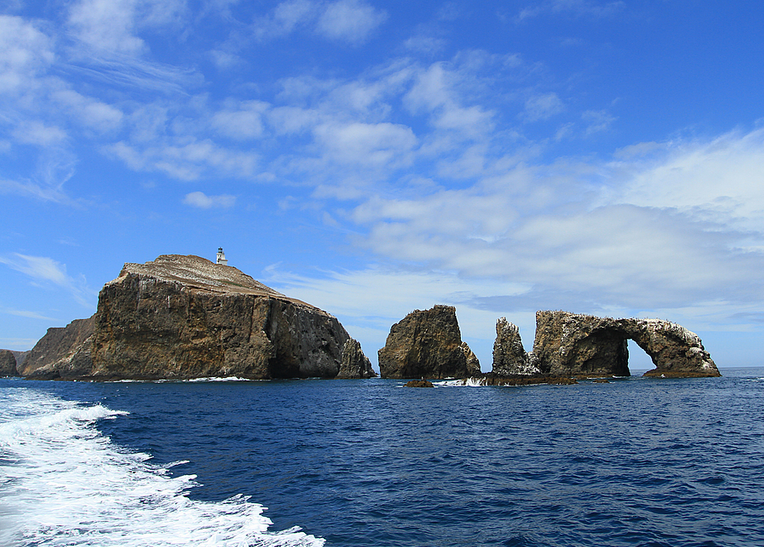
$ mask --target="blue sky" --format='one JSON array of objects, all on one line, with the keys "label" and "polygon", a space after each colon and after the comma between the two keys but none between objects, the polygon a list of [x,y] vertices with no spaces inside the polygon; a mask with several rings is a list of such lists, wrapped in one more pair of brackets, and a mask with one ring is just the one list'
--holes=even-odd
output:
[{"label": "blue sky", "polygon": [[322,307],[337,316],[374,361],[392,324],[411,311],[440,303],[456,305],[463,336],[489,371],[496,318],[504,316],[519,326],[528,350],[533,342],[535,310],[557,309],[598,315],[656,317],[673,320],[698,333],[720,367],[758,365],[764,320],[764,8],[755,2],[570,0],[471,2],[166,0],[31,2],[9,0],[0,9],[0,195],[3,221],[0,233],[0,347],[29,350],[48,328],[93,314],[101,285],[117,276],[124,262],[146,262],[161,254],[196,254],[212,259],[222,245],[231,264],[280,291]]}]

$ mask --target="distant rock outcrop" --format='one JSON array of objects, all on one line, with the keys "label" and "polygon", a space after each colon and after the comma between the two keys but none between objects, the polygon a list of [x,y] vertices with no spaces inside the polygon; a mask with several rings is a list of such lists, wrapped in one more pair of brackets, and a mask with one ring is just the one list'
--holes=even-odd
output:
[{"label": "distant rock outcrop", "polygon": [[627,340],[631,339],[649,355],[656,367],[644,375],[660,377],[705,377],[720,376],[719,371],[697,335],[672,322],[655,319],[614,319],[557,311],[539,311],[536,315],[536,331],[533,351],[523,359],[522,353],[508,348],[521,346],[516,329],[503,325],[501,318],[497,324],[497,339],[494,352],[494,375],[535,374],[521,370],[536,369],[538,374],[555,377],[572,376],[578,377],[595,376],[629,376]]},{"label": "distant rock outcrop", "polygon": [[26,377],[38,379],[72,379],[87,376],[92,371],[92,362],[91,353],[94,329],[94,315],[89,318],[75,320],[65,327],[50,328],[29,353],[23,363],[17,367],[20,374]]},{"label": "distant rock outcrop", "polygon": [[480,366],[477,358],[465,342],[462,342],[455,309],[451,306],[437,305],[431,309],[423,311],[417,310],[410,313],[402,320],[392,326],[385,345],[378,353],[381,378],[433,378],[466,377],[480,374]]},{"label": "distant rock outcrop", "polygon": [[357,343],[347,343],[352,339],[336,318],[320,309],[277,292],[236,269],[195,256],[164,255],[146,264],[126,264],[118,278],[106,284],[100,293],[92,348],[93,368],[90,376],[95,379],[179,379],[203,377],[238,377],[254,379],[322,377],[332,379],[342,372],[347,377],[362,378],[376,375]]},{"label": "distant rock outcrop", "polygon": [[17,367],[16,359],[14,353],[10,350],[0,350],[0,377],[19,376],[19,374],[16,367]]}]

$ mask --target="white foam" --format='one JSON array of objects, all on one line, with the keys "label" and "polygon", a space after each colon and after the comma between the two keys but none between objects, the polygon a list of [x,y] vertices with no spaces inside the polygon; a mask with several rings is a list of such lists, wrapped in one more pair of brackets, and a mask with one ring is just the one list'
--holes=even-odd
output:
[{"label": "white foam", "polygon": [[434,386],[439,387],[481,387],[485,386],[485,379],[481,378],[471,377],[464,379],[456,379],[433,382]]},{"label": "white foam", "polygon": [[186,492],[195,485],[193,475],[171,477],[167,470],[175,464],[160,466],[150,463],[150,455],[130,451],[116,445],[95,428],[96,420],[115,419],[128,413],[111,410],[101,405],[85,406],[63,400],[29,388],[0,388],[0,545],[17,547],[37,545],[56,546],[199,546],[323,546],[324,540],[306,534],[295,528],[280,532],[269,532],[271,521],[261,513],[266,509],[240,495],[219,503],[190,500]]}]

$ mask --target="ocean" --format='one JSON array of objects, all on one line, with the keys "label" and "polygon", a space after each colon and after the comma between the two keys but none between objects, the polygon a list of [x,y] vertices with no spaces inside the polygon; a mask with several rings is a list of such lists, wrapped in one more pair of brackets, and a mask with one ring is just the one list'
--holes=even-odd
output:
[{"label": "ocean", "polygon": [[565,386],[473,387],[439,381],[434,389],[412,389],[395,380],[340,380],[141,382],[87,383],[0,379],[0,545],[7,546],[484,546],[761,546],[764,536],[764,368],[722,369],[722,378],[664,380],[633,377]]}]

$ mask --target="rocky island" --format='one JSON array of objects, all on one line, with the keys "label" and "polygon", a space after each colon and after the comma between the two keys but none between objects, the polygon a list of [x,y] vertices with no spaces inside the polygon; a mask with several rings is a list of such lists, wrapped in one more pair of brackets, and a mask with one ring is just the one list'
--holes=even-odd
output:
[{"label": "rocky island", "polygon": [[30,353],[22,374],[32,378],[112,380],[117,379],[186,379],[204,377],[236,377],[255,379],[320,377],[363,378],[376,375],[368,359],[336,318],[323,310],[275,291],[233,267],[214,263],[198,256],[163,255],[145,264],[126,263],[117,278],[104,286],[99,295],[97,312],[92,318],[72,323],[64,329],[50,329]]},{"label": "rocky island", "polygon": [[[106,380],[129,379],[189,379],[207,377],[236,377],[248,379],[306,378],[367,378],[376,376],[358,341],[354,340],[335,317],[317,307],[277,292],[228,264],[219,249],[218,264],[197,256],[164,255],[144,264],[126,263],[118,277],[104,286],[99,295],[97,311],[91,318],[74,320],[64,328],[51,328],[29,353],[0,350],[0,375],[20,375],[28,378]],[[533,351],[525,352],[518,328],[503,317],[497,320],[491,373],[482,374],[477,357],[462,339],[454,306],[437,305],[427,310],[415,310],[392,326],[384,347],[378,351],[380,373],[383,378],[418,380],[456,378],[487,384],[573,383],[578,378],[628,376],[628,340],[632,340],[650,356],[656,367],[644,375],[667,378],[720,376],[719,371],[697,335],[674,322],[656,319],[615,319],[558,311],[537,311]]]}]

